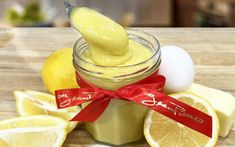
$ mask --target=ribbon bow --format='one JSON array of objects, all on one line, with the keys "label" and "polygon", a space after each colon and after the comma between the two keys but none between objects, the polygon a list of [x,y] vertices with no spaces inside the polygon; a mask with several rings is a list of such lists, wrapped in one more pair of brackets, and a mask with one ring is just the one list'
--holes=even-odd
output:
[{"label": "ribbon bow", "polygon": [[161,93],[165,83],[165,77],[158,75],[155,73],[148,77],[144,79],[133,84],[128,85],[120,88],[115,91],[107,90],[93,86],[82,79],[80,75],[77,72],[77,79],[79,84],[81,88],[59,90],[55,91],[57,105],[58,109],[79,105],[86,102],[91,101],[88,105],[75,116],[71,121],[93,122],[99,118],[101,114],[105,111],[111,99],[118,99],[130,101],[140,104],[164,115],[176,121],[197,131],[207,136],[212,137],[212,117],[180,101]]}]

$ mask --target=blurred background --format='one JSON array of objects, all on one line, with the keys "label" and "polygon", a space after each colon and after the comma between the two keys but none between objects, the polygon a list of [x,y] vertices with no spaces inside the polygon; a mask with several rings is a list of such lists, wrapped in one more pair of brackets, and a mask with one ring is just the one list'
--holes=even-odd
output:
[{"label": "blurred background", "polygon": [[[94,9],[110,17],[124,26],[146,27],[235,27],[235,0],[70,0],[71,3],[77,6],[86,6]],[[63,4],[63,0],[0,0],[0,27],[10,26],[25,27],[62,27],[69,26],[69,24]]]}]

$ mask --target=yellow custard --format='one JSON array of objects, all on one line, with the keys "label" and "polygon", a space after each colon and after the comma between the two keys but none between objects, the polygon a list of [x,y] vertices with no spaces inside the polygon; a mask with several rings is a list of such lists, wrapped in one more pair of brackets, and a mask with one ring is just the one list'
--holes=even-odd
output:
[{"label": "yellow custard", "polygon": [[[133,83],[142,79],[157,71],[157,69],[160,63],[160,53],[155,54],[159,48],[159,44],[152,36],[148,34],[147,37],[142,37],[147,34],[138,32],[137,34],[131,32],[131,36],[128,36],[126,30],[121,26],[110,19],[89,8],[77,8],[72,11],[71,20],[73,25],[81,34],[88,45],[88,49],[83,50],[84,42],[83,38],[76,42],[74,52],[74,60],[73,60],[75,68],[84,79],[86,81],[100,88],[111,90],[115,90],[123,86]],[[143,124],[147,108],[133,102],[116,99],[112,99],[108,106],[102,115],[93,123],[85,123],[86,128],[96,140],[110,144],[119,145],[140,140],[143,136]],[[144,45],[149,43],[148,48],[135,41],[139,39],[140,42],[145,42]],[[150,60],[152,56],[157,57]],[[138,37],[146,38],[142,40]],[[149,39],[152,41],[145,41]],[[83,107],[88,104],[84,104]],[[138,33],[142,36],[139,36]],[[82,53],[80,54],[81,49]]]},{"label": "yellow custard", "polygon": [[128,39],[128,36],[124,28],[112,20],[105,16],[100,14],[97,12],[91,9],[83,7],[84,8],[77,8],[74,10],[72,12],[71,18],[73,26],[80,32],[83,37],[87,42],[89,47],[89,51],[86,55],[82,56],[83,59],[92,63],[103,66],[123,66],[136,64],[144,61],[152,56],[152,52],[151,52],[146,48],[135,42]]}]

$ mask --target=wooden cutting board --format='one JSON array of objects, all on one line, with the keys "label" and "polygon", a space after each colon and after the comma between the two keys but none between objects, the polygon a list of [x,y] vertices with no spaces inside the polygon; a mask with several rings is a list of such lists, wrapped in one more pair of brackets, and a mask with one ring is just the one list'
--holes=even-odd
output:
[{"label": "wooden cutting board", "polygon": [[[68,47],[72,47],[74,43],[79,36],[79,34],[70,28],[15,28],[7,30],[0,27],[0,120],[16,116],[15,104],[15,100],[12,93],[13,90],[22,90],[27,89],[41,91],[46,91],[41,78],[41,70],[42,64],[48,55],[59,48]],[[175,45],[183,48],[191,55],[196,66],[196,76],[195,81],[204,85],[230,92],[235,95],[235,28],[227,29],[214,29],[208,28],[204,29],[188,28],[143,28],[141,29],[152,34],[159,39],[161,45]],[[80,125],[76,130],[69,134],[64,145],[66,147],[88,146],[92,144],[98,144]],[[235,146],[235,120],[234,125],[229,135],[225,138],[219,138],[217,146]],[[144,139],[142,141],[126,146],[148,146]]]}]

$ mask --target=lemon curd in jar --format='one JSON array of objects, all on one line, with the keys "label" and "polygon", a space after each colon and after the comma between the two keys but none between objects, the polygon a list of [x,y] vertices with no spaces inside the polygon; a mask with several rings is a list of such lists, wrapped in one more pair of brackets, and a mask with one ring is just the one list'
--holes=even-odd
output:
[{"label": "lemon curd in jar", "polygon": [[[157,71],[160,63],[160,46],[157,40],[151,35],[140,31],[134,30],[127,30],[129,40],[130,40],[142,46],[140,48],[144,47],[150,54],[150,56],[145,56],[144,50],[138,50],[133,52],[136,59],[131,59],[130,63],[126,65],[127,63],[117,66],[104,66],[96,65],[89,57],[89,48],[87,43],[82,37],[77,41],[74,46],[73,57],[73,63],[76,70],[85,81],[90,83],[98,87],[109,90],[115,90],[123,86],[136,82],[149,76]],[[129,101],[114,99],[112,99],[110,103],[104,112],[95,122],[89,123],[85,123],[86,128],[95,139],[99,141],[112,144],[117,145],[133,142],[140,140],[143,136],[143,124],[145,115],[147,111],[147,108],[141,105]],[[143,59],[140,62],[139,58]]]},{"label": "lemon curd in jar", "polygon": [[[121,26],[107,17],[91,9],[82,7],[84,8],[76,8],[72,11],[71,20],[74,27],[81,33],[82,37],[78,40],[74,46],[73,57],[73,64],[78,74],[87,82],[92,84],[97,87],[109,90],[115,90],[119,88],[143,79],[157,72],[160,61],[160,53],[158,41],[152,36],[146,33],[134,30],[126,30]],[[107,143],[118,145],[127,143],[137,141],[143,137],[143,123],[147,108],[138,104],[128,101],[117,99],[112,99],[105,111],[95,122],[90,123],[86,123],[86,128],[96,140]],[[81,105],[84,107],[89,103]]]}]

